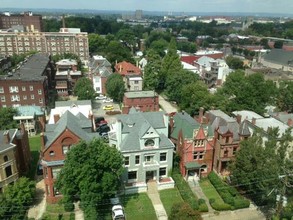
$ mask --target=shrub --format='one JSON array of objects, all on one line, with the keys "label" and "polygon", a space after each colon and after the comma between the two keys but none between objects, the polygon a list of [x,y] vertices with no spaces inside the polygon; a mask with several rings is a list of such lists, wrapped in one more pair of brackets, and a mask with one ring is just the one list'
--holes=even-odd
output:
[{"label": "shrub", "polygon": [[234,201],[234,208],[237,209],[248,208],[250,204],[249,200],[241,198],[242,197],[237,197],[239,198],[235,198]]},{"label": "shrub", "polygon": [[206,203],[204,199],[200,198],[198,201],[198,203],[199,205],[204,204]]},{"label": "shrub", "polygon": [[210,198],[209,201],[210,204],[215,202],[215,199],[214,198]]},{"label": "shrub", "polygon": [[75,213],[70,213],[69,220],[75,220]]},{"label": "shrub", "polygon": [[199,205],[199,209],[197,209],[201,212],[208,212],[208,207],[206,203],[203,203]]},{"label": "shrub", "polygon": [[231,206],[229,204],[217,202],[213,202],[215,203],[211,203],[212,208],[218,211],[231,210]]}]

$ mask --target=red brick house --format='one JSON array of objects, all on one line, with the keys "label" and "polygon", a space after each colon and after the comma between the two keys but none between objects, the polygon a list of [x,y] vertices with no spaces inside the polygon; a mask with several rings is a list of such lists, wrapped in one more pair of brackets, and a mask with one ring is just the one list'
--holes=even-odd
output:
[{"label": "red brick house", "polygon": [[44,55],[40,54],[35,54],[27,59],[18,69],[12,72],[7,75],[0,75],[0,107],[15,107],[25,105],[34,105],[43,107],[47,106],[48,102],[48,91],[51,86],[54,75],[53,67],[49,56]]},{"label": "red brick house", "polygon": [[54,115],[55,124],[47,124],[45,133],[41,134],[42,151],[41,156],[41,162],[43,166],[43,171],[45,186],[46,198],[49,203],[54,203],[58,201],[62,197],[58,189],[54,185],[57,175],[60,171],[64,163],[65,158],[67,153],[73,145],[77,144],[80,140],[89,141],[96,137],[98,137],[98,133],[92,133],[92,122],[90,116],[87,119],[83,114],[79,113],[75,117],[71,112],[67,111],[60,117],[59,115]]},{"label": "red brick house", "polygon": [[142,73],[139,67],[136,66],[131,63],[124,61],[123,62],[117,63],[114,68],[116,72],[122,75],[123,77],[128,76],[141,76],[142,74]]},{"label": "red brick house", "polygon": [[212,171],[213,167],[213,133],[209,126],[200,124],[193,118],[188,114],[184,112],[180,112],[170,117],[171,140],[172,140],[176,147],[176,151],[180,158],[180,171],[182,175],[186,178],[191,175],[194,175],[199,177],[206,176]]},{"label": "red brick house", "polygon": [[130,109],[133,108],[140,110],[142,112],[155,111],[159,111],[159,98],[157,93],[153,91],[130,91],[132,92],[127,92],[124,94],[122,112],[124,114],[128,114]]}]

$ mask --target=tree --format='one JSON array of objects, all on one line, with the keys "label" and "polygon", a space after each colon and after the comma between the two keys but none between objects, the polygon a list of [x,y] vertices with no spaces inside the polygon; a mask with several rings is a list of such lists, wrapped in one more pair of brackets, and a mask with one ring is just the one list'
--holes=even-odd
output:
[{"label": "tree", "polygon": [[167,41],[163,39],[158,39],[160,40],[153,41],[150,46],[150,47],[148,48],[153,50],[162,57],[164,57],[166,55],[165,51],[168,47],[168,43]]},{"label": "tree", "polygon": [[126,46],[121,43],[121,42],[113,40],[114,41],[110,41],[107,47],[106,52],[106,57],[113,66],[116,62],[127,61],[133,63],[134,63],[130,49]]},{"label": "tree", "polygon": [[283,41],[275,41],[274,46],[274,48],[281,49],[283,46]]},{"label": "tree", "polygon": [[149,49],[147,53],[147,64],[144,69],[144,79],[143,84],[144,90],[157,90],[159,87],[159,76],[161,69],[161,58],[160,56],[155,50]]},{"label": "tree", "polygon": [[5,130],[15,128],[17,127],[17,124],[15,120],[13,120],[13,116],[17,114],[17,110],[13,108],[9,107],[2,107],[4,108],[0,108],[0,116],[1,114],[0,121],[0,130]]},{"label": "tree", "polygon": [[126,90],[125,88],[125,84],[121,75],[117,73],[114,73],[109,76],[107,80],[106,85],[107,94],[116,101],[121,102],[123,99],[124,94]]},{"label": "tree", "polygon": [[64,166],[57,178],[56,187],[61,190],[64,197],[64,203],[74,202],[76,198],[80,199],[81,208],[84,210],[86,219],[95,219],[98,212],[98,205],[108,202],[108,199],[112,197],[116,192],[120,185],[119,179],[124,170],[123,165],[123,158],[120,152],[114,147],[110,147],[100,139],[95,139],[88,143],[82,141],[73,147],[67,154]]},{"label": "tree", "polygon": [[4,191],[2,195],[0,195],[0,218],[3,219],[10,219],[21,220],[25,219],[26,213],[27,210],[32,203],[34,198],[35,192],[35,182],[29,180],[28,178],[22,177],[17,180],[13,185],[10,185],[4,188]]},{"label": "tree", "polygon": [[170,220],[202,220],[202,218],[199,212],[195,210],[194,210],[190,207],[188,203],[184,202],[180,202],[178,203],[174,203],[172,207],[170,216],[169,217]]},{"label": "tree", "polygon": [[283,111],[287,111],[293,113],[293,82],[288,81],[286,82],[281,82],[279,88],[279,93],[277,101],[278,107]]},{"label": "tree", "polygon": [[78,95],[78,100],[90,100],[94,98],[95,96],[95,91],[92,84],[91,80],[85,77],[81,77],[83,78],[78,79],[75,85],[74,89],[74,93],[77,97]]},{"label": "tree", "polygon": [[243,62],[242,60],[236,57],[230,56],[229,55],[226,59],[226,62],[228,66],[232,69],[236,69],[234,70],[240,69],[244,69]]},{"label": "tree", "polygon": [[97,34],[90,34],[88,35],[89,43],[89,52],[92,53],[97,53],[102,54],[100,53],[105,53],[105,49],[108,43],[106,39]]}]

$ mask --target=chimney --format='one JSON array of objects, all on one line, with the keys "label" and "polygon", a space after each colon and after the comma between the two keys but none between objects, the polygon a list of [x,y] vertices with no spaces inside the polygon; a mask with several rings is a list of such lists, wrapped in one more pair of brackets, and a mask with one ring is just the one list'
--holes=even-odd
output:
[{"label": "chimney", "polygon": [[291,118],[289,118],[287,122],[287,124],[290,128],[291,127],[293,126],[293,119]]},{"label": "chimney", "polygon": [[62,18],[62,27],[65,28],[66,28],[65,23],[65,17],[63,13]]},{"label": "chimney", "polygon": [[23,121],[20,125],[20,130],[23,132],[21,133],[25,133],[26,129],[25,131],[25,128]]},{"label": "chimney", "polygon": [[10,139],[9,130],[6,130],[5,132],[4,130],[3,137],[4,138],[3,141],[5,144],[9,144],[10,143]]},{"label": "chimney", "polygon": [[43,131],[40,135],[41,141],[41,150],[43,151],[45,148],[45,139]]},{"label": "chimney", "polygon": [[45,115],[38,117],[38,120],[40,125],[40,129],[43,133],[45,131],[46,117]]},{"label": "chimney", "polygon": [[122,65],[120,63],[119,67],[119,71],[121,74],[122,69]]},{"label": "chimney", "polygon": [[241,124],[241,115],[239,114],[237,114],[236,119],[237,123],[240,124]]},{"label": "chimney", "polygon": [[200,106],[198,119],[199,123],[202,123],[203,119],[204,109],[205,108],[201,107]]},{"label": "chimney", "polygon": [[56,124],[60,118],[60,115],[59,114],[55,114],[54,117],[54,123]]},{"label": "chimney", "polygon": [[256,121],[256,119],[254,118],[252,118],[252,124],[255,125]]}]

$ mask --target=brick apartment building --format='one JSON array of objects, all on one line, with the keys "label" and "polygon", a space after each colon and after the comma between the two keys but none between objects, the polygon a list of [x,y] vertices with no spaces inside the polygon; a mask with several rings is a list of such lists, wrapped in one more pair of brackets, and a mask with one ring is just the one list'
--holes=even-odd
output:
[{"label": "brick apartment building", "polygon": [[54,185],[57,176],[64,164],[64,161],[67,153],[73,145],[77,144],[80,140],[89,141],[94,138],[98,138],[99,134],[97,133],[93,133],[92,122],[91,118],[86,118],[82,113],[78,113],[75,117],[70,111],[66,111],[62,116],[55,114],[54,117],[54,124],[46,124],[46,132],[41,134],[41,147],[42,153],[41,153],[44,177],[46,197],[48,202],[53,203],[59,201],[62,197],[59,191]]},{"label": "brick apartment building", "polygon": [[52,84],[52,81],[54,77],[54,70],[49,56],[41,54],[35,54],[25,60],[23,64],[17,69],[13,72],[6,75],[0,75],[0,107],[15,107],[25,105],[34,105],[44,107],[48,104],[48,90]]},{"label": "brick apartment building", "polygon": [[142,112],[157,111],[159,111],[159,98],[157,93],[153,91],[130,91],[132,92],[127,92],[124,94],[122,112],[124,114],[128,114],[131,108],[133,108],[137,109]]},{"label": "brick apartment building", "polygon": [[60,32],[0,32],[0,54],[8,55],[19,54],[25,53],[31,51],[35,51],[46,54],[51,55],[62,54],[67,53],[71,53],[75,54],[79,56],[81,60],[88,60],[89,56],[88,34],[85,32],[80,32],[80,29],[62,28],[61,27]]},{"label": "brick apartment building", "polygon": [[27,131],[25,130],[23,124],[22,125],[20,130],[16,129],[12,129],[4,131],[0,131],[0,194],[2,191],[3,187],[16,181],[19,176],[23,175],[29,171],[30,167],[31,157]]},{"label": "brick apartment building", "polygon": [[0,16],[0,29],[8,29],[13,27],[14,26],[18,25],[23,26],[25,32],[39,32],[43,31],[42,18],[42,16],[40,15],[33,15],[33,13],[31,12],[26,12],[22,14],[15,14],[5,13],[1,15]]}]

